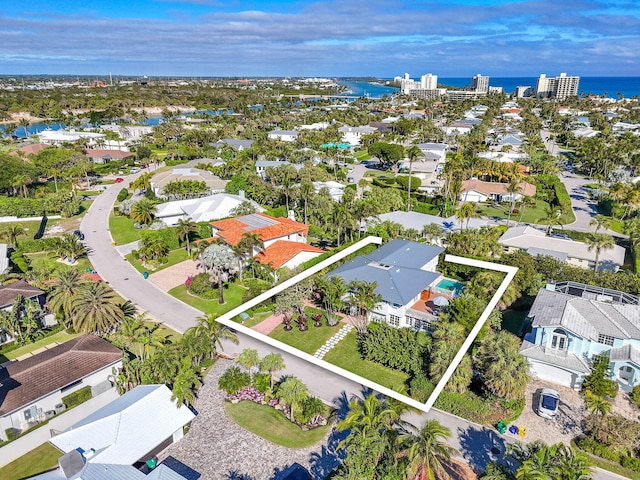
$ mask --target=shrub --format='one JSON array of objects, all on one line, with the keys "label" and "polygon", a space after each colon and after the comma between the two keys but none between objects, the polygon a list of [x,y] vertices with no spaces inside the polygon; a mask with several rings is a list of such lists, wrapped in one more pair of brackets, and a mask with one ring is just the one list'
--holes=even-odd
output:
[{"label": "shrub", "polygon": [[410,396],[420,402],[426,402],[429,397],[433,391],[435,387],[428,379],[424,374],[421,374],[416,376],[411,380],[410,385]]},{"label": "shrub", "polygon": [[266,373],[258,373],[254,375],[254,385],[261,393],[265,393],[270,387],[270,375]]},{"label": "shrub", "polygon": [[640,385],[636,385],[633,389],[629,396],[630,400],[636,407],[640,407]]},{"label": "shrub", "polygon": [[264,280],[258,279],[249,279],[245,278],[243,281],[244,286],[247,287],[247,291],[243,294],[242,301],[243,303],[251,299],[256,297],[266,291],[270,288],[270,284]]},{"label": "shrub", "polygon": [[120,202],[121,202],[129,198],[129,192],[127,188],[122,188],[118,194],[117,197],[117,201]]},{"label": "shrub", "polygon": [[193,277],[192,277],[189,283],[188,288],[190,292],[196,295],[200,295],[213,288],[213,285],[211,281],[210,276],[206,273],[200,273]]},{"label": "shrub", "polygon": [[6,437],[9,442],[14,440],[17,436],[17,431],[12,427],[5,429],[5,433]]},{"label": "shrub", "polygon": [[210,238],[212,235],[212,228],[210,224],[208,223],[199,223],[198,226],[198,237],[202,239]]},{"label": "shrub", "polygon": [[414,373],[422,371],[429,342],[429,337],[424,333],[405,328],[399,329],[383,324],[371,324],[366,335],[358,336],[358,344],[360,352],[364,359],[370,360],[391,368],[408,373]]},{"label": "shrub", "polygon": [[34,239],[20,240],[17,249],[18,252],[23,253],[36,253],[48,251],[52,251],[56,249],[58,245],[59,239],[58,237],[47,237],[49,238]]},{"label": "shrub", "polygon": [[146,230],[141,232],[141,242],[143,245],[145,240],[149,241],[153,239],[157,239],[164,242],[168,246],[169,250],[174,250],[180,248],[179,240],[176,234],[174,228],[164,228],[157,230]]},{"label": "shrub", "polygon": [[86,386],[62,398],[62,402],[66,405],[67,409],[72,408],[85,402],[92,398],[91,388],[90,386]]},{"label": "shrub", "polygon": [[615,397],[617,393],[617,383],[610,379],[609,362],[609,358],[607,352],[599,355],[594,359],[593,364],[592,373],[586,376],[582,386],[582,392],[588,392],[600,397]]},{"label": "shrub", "polygon": [[593,439],[588,437],[580,438],[576,443],[580,449],[597,456],[620,464],[621,458],[621,454],[610,449],[605,445]]},{"label": "shrub", "polygon": [[637,458],[624,455],[621,459],[621,465],[626,468],[630,469],[637,472],[640,472],[640,458]]},{"label": "shrub", "polygon": [[220,378],[218,382],[218,388],[230,395],[236,394],[238,392],[244,387],[250,384],[250,378],[249,374],[240,370],[240,368],[234,366],[229,368],[225,372]]}]

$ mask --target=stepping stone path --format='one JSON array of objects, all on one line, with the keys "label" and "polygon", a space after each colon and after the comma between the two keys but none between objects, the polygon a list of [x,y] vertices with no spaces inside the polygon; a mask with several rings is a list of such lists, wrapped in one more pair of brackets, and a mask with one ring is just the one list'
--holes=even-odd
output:
[{"label": "stepping stone path", "polygon": [[340,341],[345,338],[348,333],[355,328],[350,324],[346,324],[319,349],[315,352],[314,357],[321,359]]}]

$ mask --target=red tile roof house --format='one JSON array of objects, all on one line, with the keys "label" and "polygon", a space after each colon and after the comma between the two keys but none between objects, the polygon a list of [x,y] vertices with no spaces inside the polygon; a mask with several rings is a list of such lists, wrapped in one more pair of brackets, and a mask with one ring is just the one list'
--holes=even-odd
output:
[{"label": "red tile roof house", "polygon": [[0,440],[6,440],[6,430],[12,428],[17,431],[25,430],[65,409],[62,398],[86,386],[91,386],[93,397],[108,390],[113,386],[109,380],[113,368],[122,368],[122,351],[106,341],[94,335],[85,335],[56,346],[20,361],[9,363],[0,368]]},{"label": "red tile roof house", "polygon": [[126,151],[117,150],[93,149],[85,149],[84,152],[85,156],[95,164],[104,164],[108,163],[112,160],[121,160],[128,159],[134,157],[133,153]]},{"label": "red tile roof house", "polygon": [[288,218],[277,218],[261,213],[254,213],[248,215],[211,222],[214,238],[220,238],[228,244],[234,246],[239,242],[245,232],[258,235],[264,245],[264,250],[254,250],[254,257],[258,262],[278,269],[283,267],[294,268],[304,262],[320,255],[325,252],[316,247],[306,244],[306,237],[309,226]]}]

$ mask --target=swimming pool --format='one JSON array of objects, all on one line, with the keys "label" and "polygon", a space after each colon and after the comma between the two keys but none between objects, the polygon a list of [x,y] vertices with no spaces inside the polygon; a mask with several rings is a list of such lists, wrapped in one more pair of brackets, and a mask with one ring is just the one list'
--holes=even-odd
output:
[{"label": "swimming pool", "polygon": [[455,297],[459,296],[462,292],[465,286],[464,282],[459,281],[447,278],[441,279],[436,286],[431,289],[434,291],[451,295]]}]

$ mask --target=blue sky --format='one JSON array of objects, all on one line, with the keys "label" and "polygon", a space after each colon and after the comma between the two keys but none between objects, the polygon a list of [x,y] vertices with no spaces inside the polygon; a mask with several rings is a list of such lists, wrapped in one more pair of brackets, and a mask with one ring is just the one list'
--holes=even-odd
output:
[{"label": "blue sky", "polygon": [[427,72],[444,77],[467,77],[479,73],[496,77],[537,76],[542,73],[555,76],[561,72],[584,76],[640,76],[640,3],[636,0],[553,0],[531,1],[473,0],[278,0],[249,2],[234,0],[112,0],[97,2],[71,0],[0,1],[0,74],[148,75],[153,76],[361,76],[390,77],[408,72],[415,78]]}]

